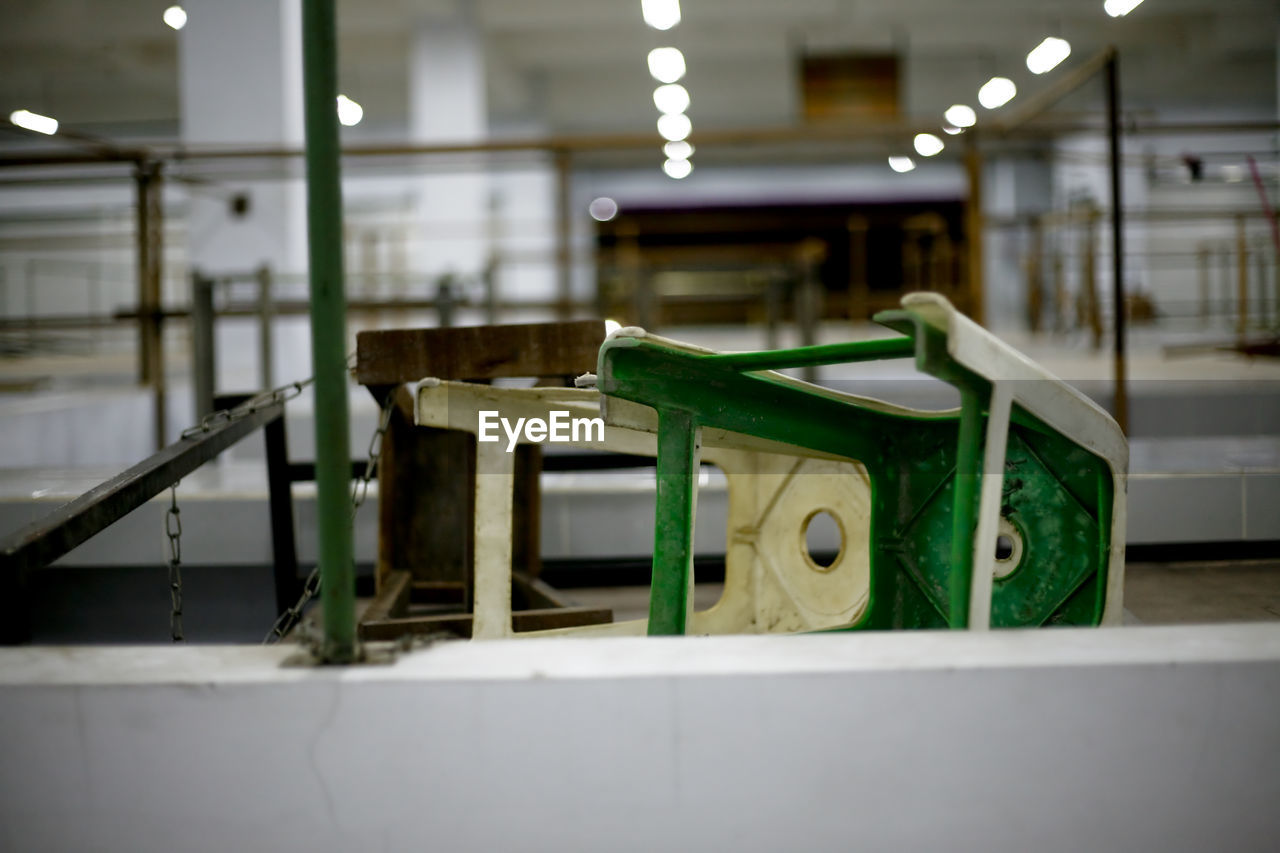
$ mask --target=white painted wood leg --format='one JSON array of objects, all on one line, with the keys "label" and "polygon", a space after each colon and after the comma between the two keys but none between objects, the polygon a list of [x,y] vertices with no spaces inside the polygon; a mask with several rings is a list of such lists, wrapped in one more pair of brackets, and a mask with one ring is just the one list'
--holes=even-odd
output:
[{"label": "white painted wood leg", "polygon": [[512,524],[515,454],[507,452],[502,442],[477,444],[477,466],[475,499],[474,594],[473,639],[499,638],[511,636],[511,594]]}]

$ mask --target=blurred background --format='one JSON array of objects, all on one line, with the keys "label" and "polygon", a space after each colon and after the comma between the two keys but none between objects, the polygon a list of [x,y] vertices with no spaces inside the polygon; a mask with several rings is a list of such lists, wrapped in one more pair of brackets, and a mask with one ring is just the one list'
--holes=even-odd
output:
[{"label": "blurred background", "polygon": [[[750,349],[885,335],[869,318],[912,290],[933,290],[1112,409],[1117,375],[1130,382],[1125,423],[1134,442],[1130,542],[1276,543],[1280,498],[1277,233],[1280,163],[1277,6],[1269,0],[792,0],[595,0],[343,0],[338,13],[349,350],[359,329],[601,317],[722,349]],[[189,0],[183,2],[0,1],[0,279],[0,482],[10,525],[144,457],[211,408],[212,394],[263,389],[310,375],[298,0]],[[573,526],[550,497],[544,539],[550,554],[579,555],[619,544]],[[210,494],[257,494],[264,489],[260,463],[236,475],[235,458],[260,459],[252,441],[208,476]],[[353,386],[352,452],[363,455],[376,413],[371,397]],[[312,455],[308,395],[289,408],[292,454]],[[1125,305],[1127,362],[1116,364],[1117,304]],[[871,374],[887,397],[912,371]],[[855,382],[861,375],[830,367],[813,377],[825,383]],[[644,553],[652,527],[638,531],[634,551]]]}]

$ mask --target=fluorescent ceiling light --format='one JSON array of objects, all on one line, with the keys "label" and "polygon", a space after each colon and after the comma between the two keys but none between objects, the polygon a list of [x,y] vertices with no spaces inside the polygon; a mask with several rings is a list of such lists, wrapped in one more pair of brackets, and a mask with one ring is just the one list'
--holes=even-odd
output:
[{"label": "fluorescent ceiling light", "polygon": [[934,156],[942,151],[944,147],[944,143],[938,136],[928,133],[920,133],[915,136],[914,141],[914,145],[915,149],[921,156],[928,157]]},{"label": "fluorescent ceiling light", "polygon": [[1026,67],[1034,74],[1043,74],[1053,69],[1070,55],[1071,51],[1070,44],[1064,39],[1053,37],[1047,37],[1026,56]]},{"label": "fluorescent ceiling light", "polygon": [[597,221],[604,222],[612,220],[618,213],[618,205],[614,199],[607,197],[599,197],[590,202],[588,209],[590,216]]},{"label": "fluorescent ceiling light", "polygon": [[337,108],[338,118],[341,124],[345,126],[353,126],[357,124],[362,120],[363,114],[363,109],[360,104],[340,93],[337,97]]},{"label": "fluorescent ceiling light", "polygon": [[690,105],[690,97],[688,91],[682,86],[678,84],[667,84],[654,89],[653,98],[656,107],[663,113],[684,113]]},{"label": "fluorescent ceiling light", "polygon": [[950,125],[944,125],[942,129],[948,135],[957,135],[962,133],[964,129]]},{"label": "fluorescent ceiling light", "polygon": [[914,169],[915,165],[913,161],[910,157],[902,156],[892,156],[888,158],[889,166],[896,172],[901,173],[905,173]]},{"label": "fluorescent ceiling light", "polygon": [[981,87],[978,94],[978,100],[983,107],[989,109],[995,109],[1005,104],[1015,96],[1017,91],[1015,84],[1010,79],[1002,77],[994,77]]},{"label": "fluorescent ceiling light", "polygon": [[691,121],[683,114],[663,114],[657,121],[658,131],[664,139],[674,142],[684,140],[691,131]]},{"label": "fluorescent ceiling light", "polygon": [[680,50],[674,47],[659,47],[650,51],[648,55],[648,66],[650,74],[661,83],[673,83],[681,79],[686,74],[686,66],[684,58]]},{"label": "fluorescent ceiling light", "polygon": [[1139,5],[1141,4],[1142,0],[1105,0],[1104,5],[1104,10],[1110,17],[1120,17],[1126,15]]},{"label": "fluorescent ceiling light", "polygon": [[966,128],[972,126],[976,123],[976,113],[971,107],[961,104],[954,104],[945,111],[944,116],[951,125],[956,128]]},{"label": "fluorescent ceiling light", "polygon": [[653,28],[664,31],[670,29],[679,23],[681,19],[680,7],[678,0],[642,0],[642,14],[645,22]]},{"label": "fluorescent ceiling light", "polygon": [[663,171],[670,177],[677,180],[687,177],[692,172],[692,165],[688,159],[667,159],[663,164]]},{"label": "fluorescent ceiling light", "polygon": [[59,124],[56,119],[23,109],[12,112],[9,117],[11,123],[28,130],[48,135],[52,135],[57,132]]},{"label": "fluorescent ceiling light", "polygon": [[666,157],[672,159],[687,159],[691,156],[695,149],[691,144],[686,141],[677,141],[667,142],[662,149]]},{"label": "fluorescent ceiling light", "polygon": [[167,8],[163,13],[162,18],[164,23],[175,30],[181,30],[187,22],[188,18],[187,14],[183,8],[175,5]]}]

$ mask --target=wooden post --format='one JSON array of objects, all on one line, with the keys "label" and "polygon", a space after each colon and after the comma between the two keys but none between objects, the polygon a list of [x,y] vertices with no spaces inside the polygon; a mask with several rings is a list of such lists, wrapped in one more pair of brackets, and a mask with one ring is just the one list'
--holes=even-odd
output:
[{"label": "wooden post", "polygon": [[849,264],[848,309],[850,320],[856,322],[868,319],[870,315],[868,270],[867,265],[867,235],[869,226],[865,216],[850,216],[847,222],[849,245]]},{"label": "wooden post", "polygon": [[558,149],[555,153],[556,183],[556,259],[557,281],[557,318],[563,321],[570,319],[572,312],[571,243],[572,212],[571,207],[571,153],[566,149]]},{"label": "wooden post", "polygon": [[136,196],[136,247],[138,287],[139,345],[139,382],[151,385],[153,400],[153,440],[157,450],[166,445],[166,391],[163,346],[163,318],[161,304],[161,289],[163,265],[163,234],[162,167],[158,161],[140,160],[135,165],[134,175]]},{"label": "wooden post", "polygon": [[1097,244],[1096,239],[1097,225],[1100,215],[1096,208],[1090,206],[1085,213],[1085,238],[1082,242],[1081,249],[1082,283],[1081,287],[1079,321],[1081,325],[1087,325],[1091,333],[1091,344],[1093,349],[1100,349],[1103,332],[1097,287]]},{"label": "wooden post", "polygon": [[1119,118],[1119,85],[1118,56],[1114,50],[1109,53],[1105,66],[1111,223],[1113,329],[1113,367],[1114,389],[1113,414],[1122,431],[1127,432],[1128,401],[1127,396],[1127,301],[1125,293],[1123,211],[1121,174],[1122,157]]},{"label": "wooden post", "polygon": [[1246,220],[1244,215],[1237,215],[1236,224],[1237,310],[1236,334],[1238,341],[1243,342],[1246,337],[1249,317],[1248,294],[1248,251],[1246,227]]},{"label": "wooden post", "polygon": [[967,277],[968,297],[965,312],[976,322],[982,325],[985,321],[983,238],[983,225],[982,165],[976,131],[971,129],[965,135],[965,166],[969,192],[965,210],[965,226],[967,250]]},{"label": "wooden post", "polygon": [[476,474],[476,441],[469,433],[418,427],[413,424],[413,400],[404,385],[394,391],[397,397],[383,441],[378,493],[379,535],[376,586],[380,590],[392,571],[408,571],[414,581],[458,586],[469,610],[474,546],[474,494],[473,485]]},{"label": "wooden post", "polygon": [[1197,247],[1197,261],[1200,309],[1200,316],[1202,325],[1208,325],[1211,311],[1210,306],[1210,250],[1206,244],[1202,243]]},{"label": "wooden post", "polygon": [[259,380],[262,391],[275,387],[273,375],[273,339],[274,299],[272,291],[272,274],[269,265],[263,264],[256,272],[256,279],[258,286],[259,332]]},{"label": "wooden post", "polygon": [[1032,333],[1037,333],[1041,330],[1044,296],[1043,255],[1043,242],[1044,222],[1042,217],[1036,217],[1031,224],[1030,243],[1026,264],[1027,286],[1027,306],[1029,327]]}]

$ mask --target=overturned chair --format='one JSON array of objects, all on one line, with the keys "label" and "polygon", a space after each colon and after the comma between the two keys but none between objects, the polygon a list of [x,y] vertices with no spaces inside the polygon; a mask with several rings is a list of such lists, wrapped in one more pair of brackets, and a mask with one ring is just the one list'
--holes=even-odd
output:
[{"label": "overturned chair", "polygon": [[[761,353],[711,355],[631,329],[615,334],[601,347],[598,371],[606,422],[627,427],[636,403],[656,411],[657,468],[656,529],[648,634],[682,634],[691,630],[688,589],[692,579],[692,527],[699,453],[709,430],[723,430],[791,444],[860,463],[868,475],[871,499],[869,537],[845,547],[866,547],[870,571],[866,606],[848,627],[865,629],[1018,627],[1120,623],[1122,607],[1127,443],[1117,424],[1100,407],[962,315],[941,295],[922,293],[905,296],[901,309],[876,314],[876,321],[902,333],[904,337]],[[834,392],[773,372],[780,369],[914,356],[918,370],[957,387],[962,401],[958,412],[928,413]]]}]

